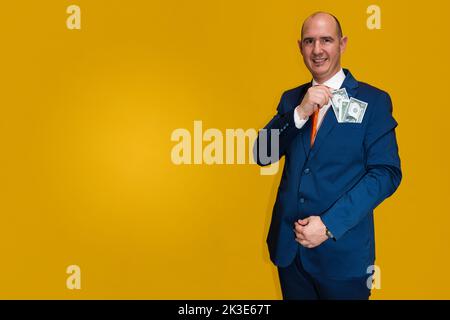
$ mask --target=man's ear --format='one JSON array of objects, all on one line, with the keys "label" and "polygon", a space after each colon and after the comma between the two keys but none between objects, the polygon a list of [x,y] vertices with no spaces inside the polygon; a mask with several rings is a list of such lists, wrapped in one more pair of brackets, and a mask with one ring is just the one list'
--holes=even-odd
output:
[{"label": "man's ear", "polygon": [[341,54],[344,53],[345,50],[347,45],[348,39],[348,37],[347,36],[343,36],[341,39],[340,44],[340,50]]},{"label": "man's ear", "polygon": [[300,51],[300,52],[302,55],[303,57],[302,47],[302,43],[301,39],[297,41]]}]

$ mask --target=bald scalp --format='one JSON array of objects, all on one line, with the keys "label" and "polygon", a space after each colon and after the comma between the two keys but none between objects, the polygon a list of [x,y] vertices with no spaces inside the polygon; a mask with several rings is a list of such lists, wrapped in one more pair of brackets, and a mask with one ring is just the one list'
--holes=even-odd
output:
[{"label": "bald scalp", "polygon": [[306,23],[307,22],[317,16],[321,15],[325,15],[331,17],[335,21],[336,29],[337,34],[339,38],[342,38],[343,34],[340,22],[339,21],[333,14],[327,12],[319,11],[312,14],[304,20],[301,30],[301,38],[303,38],[304,27]]}]

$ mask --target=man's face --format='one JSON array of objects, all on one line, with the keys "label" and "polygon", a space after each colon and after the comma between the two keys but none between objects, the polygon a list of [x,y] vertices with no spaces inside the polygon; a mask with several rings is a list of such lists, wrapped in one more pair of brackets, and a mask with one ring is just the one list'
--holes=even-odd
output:
[{"label": "man's face", "polygon": [[345,49],[347,41],[347,37],[339,38],[336,22],[333,17],[325,14],[319,14],[309,18],[305,22],[303,28],[302,40],[298,42],[303,59],[306,66],[309,70],[316,81],[322,83],[330,78],[341,69],[340,58]]}]

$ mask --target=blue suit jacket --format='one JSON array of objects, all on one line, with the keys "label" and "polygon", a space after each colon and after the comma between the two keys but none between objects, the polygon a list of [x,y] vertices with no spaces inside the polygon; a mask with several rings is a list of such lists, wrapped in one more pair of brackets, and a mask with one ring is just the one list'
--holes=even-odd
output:
[{"label": "blue suit jacket", "polygon": [[[312,148],[310,146],[311,120],[300,129],[296,129],[294,121],[294,109],[302,100],[311,83],[305,84],[283,93],[277,109],[277,113],[264,129],[279,129],[279,153],[277,159],[285,156],[285,164],[274,207],[267,242],[272,262],[281,267],[289,266],[300,249],[300,259],[305,269],[312,274],[335,278],[349,278],[367,275],[367,268],[374,264],[375,256],[373,209],[396,190],[401,180],[401,170],[395,131],[397,123],[392,116],[392,105],[390,97],[387,93],[365,83],[356,81],[349,71],[344,69],[346,77],[342,87],[346,88],[348,95],[368,103],[362,123],[338,123],[331,106],[326,112]],[[319,215],[324,223],[334,236],[335,240],[329,239],[316,248],[308,249],[295,242],[294,223],[297,219],[307,217],[312,215]],[[256,162],[260,165],[266,165],[270,163],[261,163],[258,153],[260,139],[270,153],[270,134],[264,142],[260,133],[254,147]]]}]

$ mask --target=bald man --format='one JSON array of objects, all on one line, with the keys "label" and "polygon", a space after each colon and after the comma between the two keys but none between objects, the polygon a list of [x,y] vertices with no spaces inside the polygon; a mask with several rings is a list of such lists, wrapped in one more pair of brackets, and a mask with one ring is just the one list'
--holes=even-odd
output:
[{"label": "bald man", "polygon": [[[392,103],[388,93],[362,82],[357,81],[348,70],[341,67],[341,56],[345,50],[348,38],[344,36],[338,19],[329,13],[316,12],[304,21],[298,45],[305,65],[312,75],[312,81],[283,93],[276,114],[264,129],[279,132],[277,161],[284,156],[285,162],[282,176],[275,203],[267,241],[271,259],[278,268],[279,279],[284,299],[369,299],[371,287],[370,279],[375,261],[375,247],[373,210],[385,199],[393,194],[399,186],[402,176],[395,131],[397,123],[392,116]],[[262,166],[271,164],[259,157],[259,150],[271,150],[271,134],[262,139],[261,130],[254,148],[256,162]],[[344,89],[349,100],[333,113],[332,97],[336,89]]]}]

